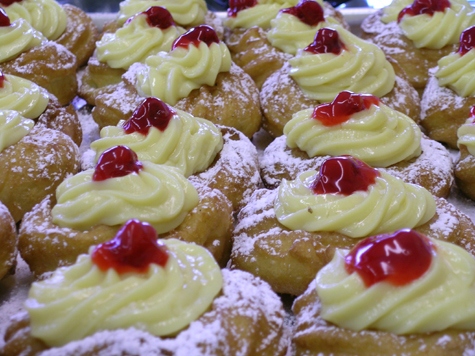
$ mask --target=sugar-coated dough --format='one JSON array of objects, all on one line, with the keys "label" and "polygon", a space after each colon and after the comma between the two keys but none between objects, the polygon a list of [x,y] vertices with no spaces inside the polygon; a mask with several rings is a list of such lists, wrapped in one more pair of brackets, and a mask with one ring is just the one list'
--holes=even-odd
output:
[{"label": "sugar-coated dough", "polygon": [[17,234],[15,222],[13,218],[5,205],[0,202],[0,247],[1,245],[0,254],[0,280],[9,274],[9,272],[13,272],[16,265],[17,249]]},{"label": "sugar-coated dough", "polygon": [[471,199],[475,201],[475,157],[469,153],[465,145],[460,145],[460,157],[455,167],[455,180],[458,188],[466,195]]}]

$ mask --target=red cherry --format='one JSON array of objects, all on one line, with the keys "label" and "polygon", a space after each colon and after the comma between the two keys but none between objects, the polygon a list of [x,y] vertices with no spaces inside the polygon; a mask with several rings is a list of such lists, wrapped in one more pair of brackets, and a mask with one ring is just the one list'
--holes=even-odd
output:
[{"label": "red cherry", "polygon": [[153,6],[143,12],[147,17],[148,24],[152,27],[157,27],[163,30],[175,25],[173,18],[169,11],[163,7],[157,6]]},{"label": "red cherry", "polygon": [[131,272],[136,273],[147,273],[149,266],[153,263],[165,267],[168,260],[168,254],[166,246],[158,243],[156,230],[150,224],[134,219],[127,222],[118,232],[114,238],[108,242],[98,245],[94,250],[91,256],[93,263],[102,271],[106,271],[112,267],[117,273],[122,274]]},{"label": "red cherry", "polygon": [[348,196],[357,191],[367,191],[369,186],[375,183],[376,179],[381,174],[377,170],[371,167],[359,160],[350,156],[341,156],[327,159],[322,165],[316,179],[310,187],[315,194],[339,194]]},{"label": "red cherry", "polygon": [[340,41],[338,32],[336,30],[328,28],[322,28],[317,32],[313,43],[306,47],[304,50],[315,54],[332,53],[337,55],[341,53],[342,49],[346,49],[345,45]]},{"label": "red cherry", "polygon": [[472,26],[463,31],[460,37],[460,44],[458,52],[459,53],[463,56],[465,54],[475,47],[475,26]]},{"label": "red cherry", "polygon": [[324,12],[321,6],[316,1],[310,0],[302,0],[296,6],[289,8],[281,10],[280,12],[290,14],[295,16],[301,20],[304,23],[310,26],[315,26],[319,23],[325,21],[324,16]]},{"label": "red cherry", "polygon": [[2,4],[4,6],[9,6],[13,4],[14,3],[24,1],[22,0],[0,0],[0,4]]},{"label": "red cherry", "polygon": [[111,178],[116,178],[125,176],[132,173],[138,173],[143,167],[142,163],[139,161],[135,152],[126,146],[115,146],[103,152],[98,161],[92,180],[95,181],[102,181]]},{"label": "red cherry", "polygon": [[156,98],[151,97],[144,100],[137,108],[130,119],[125,122],[123,126],[124,131],[128,134],[138,132],[144,135],[147,135],[151,127],[155,127],[163,132],[167,127],[171,119],[176,113],[162,101]]},{"label": "red cherry", "polygon": [[0,88],[3,88],[4,87],[4,83],[6,80],[6,79],[2,71],[0,71]]},{"label": "red cherry", "polygon": [[443,12],[446,8],[450,8],[450,4],[449,0],[415,0],[413,4],[408,6],[401,11],[398,16],[397,22],[399,23],[405,15],[413,16],[422,14],[426,14],[432,16],[436,12]]},{"label": "red cherry", "polygon": [[316,107],[313,113],[312,118],[320,121],[325,126],[329,127],[338,125],[345,122],[350,119],[353,114],[369,109],[371,105],[379,106],[380,99],[370,94],[358,94],[347,91],[344,91],[339,93],[331,103],[322,104]]},{"label": "red cherry", "polygon": [[7,27],[11,25],[11,24],[10,20],[4,9],[0,8],[0,27]]},{"label": "red cherry", "polygon": [[374,237],[370,237],[358,243],[345,258],[345,269],[350,274],[356,271],[363,280],[366,286],[369,287],[379,282],[385,281],[396,286],[404,286],[416,280],[424,274],[429,268],[431,264],[432,258],[431,250],[435,247],[428,238],[410,229],[404,229],[391,234],[386,234]]},{"label": "red cherry", "polygon": [[201,25],[193,28],[188,31],[179,37],[175,40],[172,46],[172,50],[178,47],[188,48],[190,44],[199,47],[200,42],[204,42],[209,46],[213,43],[219,43],[220,41],[215,31],[212,27],[205,25]]},{"label": "red cherry", "polygon": [[257,4],[257,0],[229,0],[229,7],[227,11],[227,15],[230,17],[236,17],[238,12],[239,12],[245,9],[250,8],[256,5]]}]

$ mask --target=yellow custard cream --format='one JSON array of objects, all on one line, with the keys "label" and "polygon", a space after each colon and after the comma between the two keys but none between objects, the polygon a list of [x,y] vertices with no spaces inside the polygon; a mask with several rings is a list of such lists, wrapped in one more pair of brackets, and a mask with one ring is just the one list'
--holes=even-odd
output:
[{"label": "yellow custard cream", "polygon": [[220,268],[206,249],[198,245],[185,243],[175,239],[161,240],[168,248],[169,258],[164,268],[156,264],[151,264],[146,274],[133,273],[119,274],[112,268],[103,273],[92,261],[90,255],[81,255],[73,266],[57,269],[51,277],[43,281],[33,283],[28,295],[25,305],[31,320],[31,334],[52,346],[60,346],[75,340],[80,340],[101,330],[125,329],[131,327],[159,336],[173,335],[201,316],[209,307],[222,288],[223,282]]},{"label": "yellow custard cream", "polygon": [[195,26],[204,23],[205,16],[207,13],[207,6],[205,0],[128,0],[120,2],[120,7],[119,16],[117,21],[121,26],[128,19],[133,16],[148,9],[150,6],[160,6],[166,8],[171,14],[176,23],[182,26]]},{"label": "yellow custard cream", "polygon": [[283,180],[274,203],[275,214],[280,223],[291,230],[303,230],[311,232],[320,231],[333,231],[341,233],[353,238],[358,238],[383,233],[391,232],[404,228],[412,228],[423,224],[432,218],[435,213],[435,201],[431,194],[423,187],[405,183],[401,180],[381,171],[381,176],[376,178],[375,184],[369,186],[368,191],[358,191],[348,196],[340,194],[316,194],[309,188],[315,179],[317,171],[308,171],[299,175],[297,179],[293,181]]},{"label": "yellow custard cream", "polygon": [[457,132],[458,140],[457,142],[458,146],[463,145],[467,147],[467,149],[471,155],[475,155],[475,130],[474,117],[468,119],[464,124],[460,126]]},{"label": "yellow custard cream", "polygon": [[93,169],[84,171],[63,181],[57,189],[56,194],[57,203],[52,210],[53,223],[60,226],[84,231],[101,224],[111,226],[120,225],[131,219],[138,219],[150,223],[159,234],[169,231],[177,227],[182,223],[186,216],[198,203],[199,198],[196,190],[176,168],[159,165],[148,162],[143,162],[143,168],[138,174],[133,173],[117,178],[110,178],[103,181],[92,181]]},{"label": "yellow custard cream", "polygon": [[16,57],[22,53],[33,47],[39,46],[48,40],[40,32],[36,30],[24,19],[19,19],[12,22],[10,26],[0,27],[0,64]]},{"label": "yellow custard cream", "polygon": [[0,110],[15,110],[23,117],[31,119],[36,119],[44,112],[49,102],[49,94],[45,89],[26,79],[12,75],[5,75],[5,79],[3,82],[3,87],[0,88]]},{"label": "yellow custard cream", "polygon": [[415,1],[413,0],[393,0],[390,5],[387,6],[382,9],[382,13],[381,20],[382,22],[387,24],[391,22],[397,21],[398,16],[401,10],[410,5]]},{"label": "yellow custard cream", "polygon": [[455,91],[459,96],[464,97],[475,96],[475,50],[472,49],[463,55],[457,52],[449,54],[449,55],[442,58],[437,62],[439,67],[435,74],[438,79],[439,86],[445,86]]},{"label": "yellow custard cream", "polygon": [[139,94],[144,97],[155,97],[160,99],[170,105],[175,105],[180,99],[188,96],[192,90],[200,88],[204,84],[214,86],[219,73],[224,72],[228,72],[231,66],[231,56],[228,48],[223,42],[217,43],[212,43],[208,46],[205,42],[200,42],[198,48],[194,45],[190,44],[188,48],[178,47],[168,53],[162,52],[154,56],[148,57],[145,62],[145,68],[137,73],[137,89]]},{"label": "yellow custard cream", "polygon": [[341,124],[333,126],[324,126],[319,120],[312,118],[314,109],[306,109],[294,114],[292,120],[285,125],[284,130],[287,146],[291,148],[298,148],[312,157],[319,155],[329,155],[333,156],[350,155],[357,158],[374,167],[387,167],[401,161],[408,160],[421,154],[421,132],[417,124],[407,116],[390,108],[382,103],[377,106],[371,105],[369,109],[353,114],[349,120]]},{"label": "yellow custard cream", "polygon": [[475,13],[469,3],[464,0],[450,0],[451,6],[443,11],[435,11],[433,15],[423,14],[413,16],[407,15],[403,16],[399,24],[400,28],[407,38],[411,39],[417,48],[440,49],[447,45],[458,43],[462,31],[471,26],[475,25]]},{"label": "yellow custard cream", "polygon": [[397,334],[423,333],[450,329],[475,330],[475,258],[460,247],[446,242],[430,239],[435,248],[432,252],[432,261],[428,271],[418,279],[404,286],[395,286],[387,282],[379,282],[367,288],[358,273],[348,274],[345,269],[345,260],[348,250],[337,250],[331,262],[320,271],[316,278],[317,291],[322,304],[321,317],[345,328],[357,331],[368,329],[382,330]]},{"label": "yellow custard cream", "polygon": [[100,41],[96,42],[97,50],[96,54],[99,61],[107,64],[112,68],[121,68],[127,70],[133,63],[137,62],[144,63],[146,58],[161,51],[169,52],[171,48],[174,40],[186,31],[182,27],[172,26],[164,30],[148,25],[146,14],[140,14],[133,18],[132,21],[121,28],[114,33],[108,33],[104,34]]},{"label": "yellow custard cream", "polygon": [[332,24],[331,28],[338,32],[340,40],[345,47],[339,54],[328,53],[316,54],[299,49],[297,56],[289,60],[291,66],[290,75],[297,83],[305,94],[310,98],[323,102],[330,102],[342,91],[347,90],[357,93],[366,93],[381,97],[387,94],[393,89],[395,81],[395,74],[392,66],[386,59],[385,54],[376,46],[357,37],[340,26]]},{"label": "yellow custard cream", "polygon": [[25,136],[30,132],[34,125],[34,121],[25,118],[20,115],[17,111],[5,110],[0,110],[0,153],[6,148],[17,143]]},{"label": "yellow custard cream", "polygon": [[21,18],[26,20],[34,28],[40,32],[49,40],[57,40],[66,29],[68,19],[67,15],[59,3],[53,0],[24,0],[19,2],[15,2],[8,6],[0,5],[5,11],[12,22]]},{"label": "yellow custard cream", "polygon": [[223,147],[223,140],[221,132],[214,124],[207,120],[195,117],[180,110],[174,109],[175,113],[163,132],[154,127],[150,128],[147,136],[137,132],[126,134],[123,128],[124,121],[119,122],[118,126],[107,126],[100,131],[101,138],[91,144],[91,148],[96,152],[96,161],[105,150],[114,146],[121,145],[127,146],[136,152],[140,161],[148,161],[178,168],[183,175],[187,177],[195,173],[204,171],[209,167]]}]

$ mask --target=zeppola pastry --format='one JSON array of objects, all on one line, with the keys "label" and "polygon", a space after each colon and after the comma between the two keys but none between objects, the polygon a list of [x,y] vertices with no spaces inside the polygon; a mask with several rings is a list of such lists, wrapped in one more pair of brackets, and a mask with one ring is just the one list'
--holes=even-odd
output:
[{"label": "zeppola pastry", "polygon": [[12,217],[6,206],[0,202],[0,244],[2,247],[0,250],[0,280],[9,274],[14,272],[16,266],[17,250],[17,233],[16,229],[15,222]]},{"label": "zeppola pastry", "polygon": [[464,124],[460,126],[457,133],[458,137],[458,146],[460,150],[460,156],[455,167],[455,178],[458,188],[471,199],[475,201],[475,161],[474,157],[475,153],[475,126],[474,122],[475,118],[475,110],[473,106],[469,117]]},{"label": "zeppola pastry", "polygon": [[265,283],[245,272],[221,270],[209,252],[200,246],[173,239],[157,240],[157,234],[151,225],[136,220],[130,220],[120,229],[112,240],[89,249],[89,253],[80,255],[74,265],[58,269],[46,280],[33,283],[25,304],[27,313],[16,316],[7,331],[3,355],[10,356],[23,354],[27,349],[28,355],[112,355],[127,354],[132,356],[173,354],[208,355],[235,355],[242,353],[249,355],[282,356],[286,354],[288,343],[284,326],[284,311],[280,299]]}]

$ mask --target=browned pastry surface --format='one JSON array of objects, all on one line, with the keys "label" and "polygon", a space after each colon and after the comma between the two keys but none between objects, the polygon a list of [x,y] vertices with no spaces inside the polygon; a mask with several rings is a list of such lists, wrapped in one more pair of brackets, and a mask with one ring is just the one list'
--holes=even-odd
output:
[{"label": "browned pastry surface", "polygon": [[77,173],[79,166],[79,155],[78,148],[70,138],[61,132],[44,128],[35,127],[31,132],[17,143],[3,150],[0,155],[0,199],[7,207],[16,222],[22,219],[23,215],[44,199],[49,194],[53,194],[58,186],[68,175]]},{"label": "browned pastry surface", "polygon": [[[302,294],[321,268],[330,261],[336,248],[352,248],[360,239],[354,239],[342,234],[334,232],[308,232],[301,230],[291,231],[279,223],[274,212],[274,201],[278,190],[268,190],[262,189],[255,192],[247,206],[241,210],[238,216],[238,224],[235,229],[233,239],[233,249],[231,257],[231,267],[247,271],[267,281],[277,293],[286,293],[296,295]],[[433,218],[426,223],[413,229],[430,237],[454,243],[475,255],[475,226],[470,219],[442,198],[436,198],[436,213]]]},{"label": "browned pastry surface", "polygon": [[[82,231],[66,228],[62,228],[52,222],[51,208],[55,203],[54,196],[50,195],[34,208],[30,213],[26,214],[20,226],[19,241],[19,250],[22,257],[27,263],[34,274],[38,276],[46,272],[52,271],[56,268],[74,263],[79,254],[87,253],[90,246],[105,242],[113,238],[121,226],[119,225],[114,226],[98,225],[87,231]],[[176,238],[184,241],[197,243],[207,248],[221,265],[225,265],[229,257],[231,246],[231,234],[233,221],[232,214],[232,206],[228,199],[220,192],[198,184],[199,204],[187,216],[180,226],[165,234],[160,235],[161,238]]]},{"label": "browned pastry surface", "polygon": [[464,145],[460,145],[460,157],[455,167],[455,180],[458,188],[466,195],[471,199],[475,201],[475,157],[469,153],[468,148]]},{"label": "browned pastry surface", "polygon": [[296,324],[294,330],[293,342],[296,348],[296,356],[382,356],[386,355],[409,356],[462,356],[469,350],[473,351],[475,343],[475,333],[471,331],[462,331],[450,329],[438,332],[407,335],[398,335],[381,331],[365,331],[357,332],[339,327],[322,319],[320,315],[321,304],[316,291],[316,285],[313,281],[304,294],[296,299],[292,308],[296,318]]},{"label": "browned pastry surface", "polygon": [[16,266],[17,246],[17,235],[16,226],[12,216],[5,205],[0,201],[0,273],[0,280],[7,275],[14,272]]},{"label": "browned pastry surface", "polygon": [[[262,108],[264,117],[262,124],[263,128],[273,136],[277,137],[282,135],[285,124],[292,119],[292,115],[297,112],[304,109],[313,108],[321,103],[316,100],[308,98],[289,74],[290,65],[286,64],[282,68],[271,75],[263,85],[260,95]],[[405,114],[417,122],[419,122],[420,114],[420,100],[418,95],[414,88],[410,85],[404,72],[398,64],[390,58],[387,58],[393,67],[395,71],[396,78],[394,87],[392,91],[380,99],[385,104],[392,108]]]},{"label": "browned pastry surface", "polygon": [[61,105],[66,105],[76,96],[77,90],[77,79],[76,77],[77,63],[76,57],[62,45],[50,41],[41,46],[34,47],[23,53],[14,59],[0,64],[0,70],[6,74],[12,74],[30,80],[44,88],[57,97]]},{"label": "browned pastry surface", "polygon": [[[437,142],[429,139],[424,134],[421,142],[422,150],[422,154],[418,157],[407,161],[403,161],[386,168],[379,168],[379,169],[399,178],[406,182],[423,186],[436,197],[448,197],[454,179],[452,158],[446,148]],[[298,148],[291,149],[286,144],[286,137],[282,136],[275,139],[265,150],[260,160],[261,174],[265,185],[270,188],[276,188],[283,179],[292,180],[296,179],[299,173],[309,170],[319,170],[321,165],[329,156],[318,156],[310,158],[306,152],[302,151]]]}]

